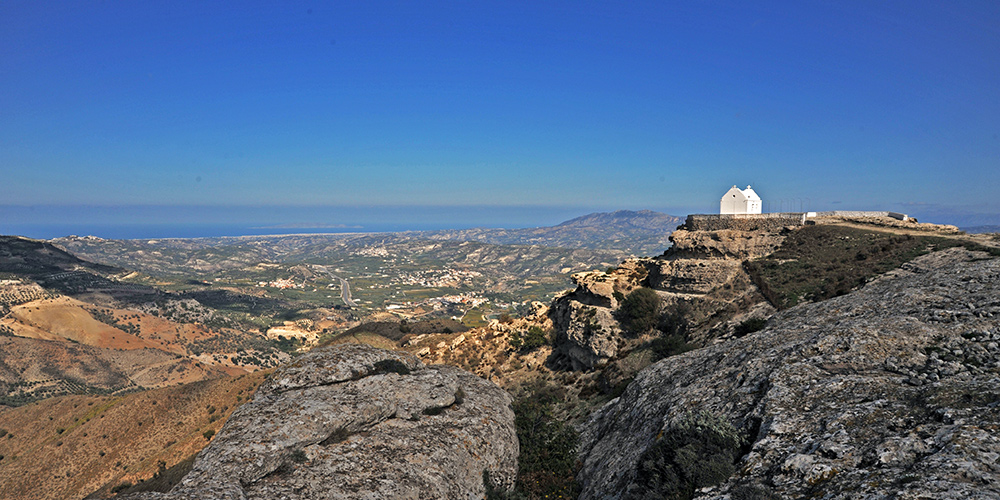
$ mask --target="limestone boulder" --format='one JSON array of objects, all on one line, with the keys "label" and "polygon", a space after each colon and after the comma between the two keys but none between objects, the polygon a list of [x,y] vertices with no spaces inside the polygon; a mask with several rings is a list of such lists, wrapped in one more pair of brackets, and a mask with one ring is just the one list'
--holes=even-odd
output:
[{"label": "limestone boulder", "polygon": [[510,488],[516,476],[518,447],[510,395],[492,383],[454,367],[427,366],[409,354],[382,350],[363,345],[348,344],[315,349],[276,371],[248,403],[236,410],[209,446],[199,454],[192,469],[169,494],[144,493],[129,498],[298,499],[467,499],[485,497],[484,470],[499,488]]}]

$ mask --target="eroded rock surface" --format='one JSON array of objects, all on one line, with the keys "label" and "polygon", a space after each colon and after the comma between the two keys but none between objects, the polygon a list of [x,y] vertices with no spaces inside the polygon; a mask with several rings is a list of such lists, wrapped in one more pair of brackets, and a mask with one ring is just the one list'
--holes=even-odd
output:
[{"label": "eroded rock surface", "polygon": [[753,311],[754,316],[766,316],[773,312],[744,269],[744,261],[768,255],[781,245],[788,230],[783,228],[773,231],[742,231],[738,230],[690,231],[682,228],[670,234],[674,245],[660,257],[629,259],[613,270],[583,272],[573,276],[576,289],[555,299],[551,310],[551,316],[558,333],[556,341],[556,358],[574,370],[589,370],[603,366],[650,339],[623,335],[615,314],[622,298],[641,286],[651,288],[660,296],[664,309],[683,304],[688,307],[688,318],[691,322],[690,338],[698,344],[706,344],[730,328],[730,324],[742,318],[741,312]]},{"label": "eroded rock surface", "polygon": [[316,349],[277,371],[258,391],[251,402],[237,409],[210,445],[199,455],[190,473],[168,494],[148,493],[129,498],[187,499],[192,498],[235,499],[457,499],[484,498],[483,473],[485,469],[498,487],[511,487],[516,474],[518,447],[510,396],[494,384],[456,368],[445,366],[426,366],[412,355],[359,345],[342,345]]},{"label": "eroded rock surface", "polygon": [[819,303],[803,305],[777,314],[761,332],[660,361],[641,372],[621,397],[601,409],[582,429],[580,481],[585,485],[582,499],[629,498],[628,490],[641,491],[638,465],[644,453],[686,413],[706,411],[727,421],[748,435],[747,448],[729,482],[695,493],[698,499],[756,498],[893,499],[1000,498],[1000,286],[1000,260],[957,248],[927,255],[881,277],[854,293]]}]

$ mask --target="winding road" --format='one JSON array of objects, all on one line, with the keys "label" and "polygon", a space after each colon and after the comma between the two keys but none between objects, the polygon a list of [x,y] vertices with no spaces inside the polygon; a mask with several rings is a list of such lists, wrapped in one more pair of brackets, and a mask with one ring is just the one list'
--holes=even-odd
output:
[{"label": "winding road", "polygon": [[358,307],[352,298],[349,282],[345,279],[338,276],[329,271],[326,266],[317,265],[316,268],[329,275],[331,278],[339,280],[341,287],[341,297],[346,305],[353,308]]}]

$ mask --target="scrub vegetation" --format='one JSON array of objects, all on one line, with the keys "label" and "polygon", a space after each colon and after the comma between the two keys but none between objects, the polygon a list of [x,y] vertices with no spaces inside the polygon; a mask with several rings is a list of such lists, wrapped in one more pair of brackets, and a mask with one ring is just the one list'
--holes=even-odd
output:
[{"label": "scrub vegetation", "polygon": [[1000,255],[1000,251],[965,240],[938,236],[922,236],[892,233],[831,225],[818,225],[804,227],[789,234],[780,248],[769,256],[747,263],[747,270],[762,293],[773,306],[779,309],[785,309],[805,301],[819,301],[845,294],[875,277],[929,252],[962,246],[971,250],[984,251],[993,256]]}]

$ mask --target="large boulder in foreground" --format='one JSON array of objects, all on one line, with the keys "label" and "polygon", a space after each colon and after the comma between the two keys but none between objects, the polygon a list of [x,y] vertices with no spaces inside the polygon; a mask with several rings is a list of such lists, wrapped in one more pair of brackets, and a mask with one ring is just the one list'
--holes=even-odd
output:
[{"label": "large boulder in foreground", "polygon": [[512,486],[516,475],[518,448],[510,395],[492,383],[454,367],[426,366],[410,354],[386,351],[362,345],[340,345],[313,350],[278,370],[258,391],[252,401],[236,410],[209,446],[197,458],[191,472],[168,494],[146,493],[129,498],[187,499],[192,498],[235,499],[467,499],[485,497],[484,470],[501,489]]},{"label": "large boulder in foreground", "polygon": [[581,430],[581,479],[584,489],[581,499],[657,498],[680,478],[688,477],[687,498],[722,500],[751,498],[898,499],[1000,499],[1000,317],[1000,259],[958,248],[923,256],[845,296],[783,311],[769,321],[769,327],[760,332],[661,361],[641,372],[620,398],[601,409]]}]

